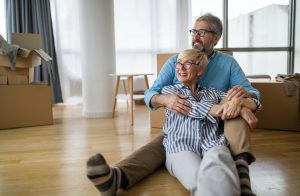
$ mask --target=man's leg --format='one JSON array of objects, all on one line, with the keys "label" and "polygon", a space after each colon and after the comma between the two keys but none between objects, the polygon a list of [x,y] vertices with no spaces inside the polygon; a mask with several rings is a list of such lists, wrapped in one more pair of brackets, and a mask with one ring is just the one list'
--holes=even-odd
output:
[{"label": "man's leg", "polygon": [[143,146],[137,150],[120,162],[114,166],[121,169],[123,175],[122,178],[125,177],[128,184],[124,183],[121,187],[127,189],[134,185],[141,180],[146,177],[153,173],[155,170],[164,165],[165,161],[165,157],[166,157],[164,148],[162,143],[163,139],[162,133],[149,143]]},{"label": "man's leg", "polygon": [[110,167],[106,162],[103,156],[100,154],[95,155],[90,158],[87,163],[87,176],[95,185],[102,194],[109,193],[105,195],[114,195],[120,187],[125,189],[129,188],[134,185],[142,179],[153,173],[154,171],[165,163],[165,151],[163,145],[162,146],[163,135],[161,134],[149,143],[140,148],[132,154],[120,162],[115,165],[114,167]]},{"label": "man's leg", "polygon": [[255,159],[251,149],[250,133],[250,129],[246,121],[240,117],[238,117],[230,120],[226,120],[224,126],[224,133],[226,138],[229,142],[230,146],[230,150],[236,162],[236,164],[239,175],[241,186],[241,195],[254,195],[251,189],[251,185],[249,173],[249,169],[248,165],[250,165]]},{"label": "man's leg", "polygon": [[238,174],[236,168],[235,163],[228,148],[225,146],[215,146],[210,149],[204,154],[199,170],[197,178],[197,186],[192,190],[192,195],[213,195],[234,196],[240,196],[240,186]]}]

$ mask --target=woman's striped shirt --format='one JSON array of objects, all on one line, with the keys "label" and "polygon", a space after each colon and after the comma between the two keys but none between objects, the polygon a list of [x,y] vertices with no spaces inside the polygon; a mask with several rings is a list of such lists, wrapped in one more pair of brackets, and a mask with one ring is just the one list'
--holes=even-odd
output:
[{"label": "woman's striped shirt", "polygon": [[[214,146],[221,145],[228,146],[228,143],[224,135],[224,133],[219,127],[219,118],[213,116],[208,113],[212,106],[219,103],[227,94],[217,89],[198,86],[198,92],[196,96],[193,96],[189,88],[181,84],[175,84],[177,85],[167,86],[162,89],[162,94],[183,94],[188,96],[188,100],[192,106],[192,111],[187,115],[180,115],[176,114],[166,107],[165,114],[167,119],[163,128],[164,132],[164,136],[163,145],[168,153],[175,153],[181,151],[191,151],[197,153],[202,157],[204,152]],[[255,103],[260,106],[260,103],[254,98]]]}]

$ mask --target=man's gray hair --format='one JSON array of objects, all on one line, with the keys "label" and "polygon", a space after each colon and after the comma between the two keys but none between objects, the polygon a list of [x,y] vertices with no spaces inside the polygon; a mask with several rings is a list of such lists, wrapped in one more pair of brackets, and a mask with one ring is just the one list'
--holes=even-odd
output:
[{"label": "man's gray hair", "polygon": [[187,49],[180,52],[177,58],[177,62],[178,61],[183,58],[187,58],[193,61],[193,64],[194,62],[196,66],[204,68],[203,69],[203,70],[205,69],[207,64],[208,64],[207,55],[203,52],[197,49]]},{"label": "man's gray hair", "polygon": [[207,13],[203,15],[198,17],[195,21],[196,22],[204,21],[210,24],[210,30],[215,32],[217,34],[221,36],[222,34],[223,28],[222,21],[216,16],[210,13]]}]

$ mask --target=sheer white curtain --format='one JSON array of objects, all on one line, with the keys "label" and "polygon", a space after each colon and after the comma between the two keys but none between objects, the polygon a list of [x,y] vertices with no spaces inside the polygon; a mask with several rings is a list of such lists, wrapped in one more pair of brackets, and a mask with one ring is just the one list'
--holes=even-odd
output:
[{"label": "sheer white curtain", "polygon": [[[188,29],[190,28],[191,14],[190,10],[191,5],[190,0],[114,0],[115,28],[115,34],[117,73],[126,73],[130,72],[137,73],[156,73],[156,53],[176,52],[189,47]],[[78,5],[77,0],[51,0],[51,5],[57,51],[58,61],[60,68],[60,74],[64,99],[67,102],[81,96],[81,75],[79,35],[78,15]]]},{"label": "sheer white curtain", "polygon": [[76,103],[81,102],[81,84],[82,76],[81,71],[80,48],[79,20],[78,7],[78,0],[50,0],[51,4],[51,10],[55,42],[57,55],[57,59],[63,97],[65,103]]}]

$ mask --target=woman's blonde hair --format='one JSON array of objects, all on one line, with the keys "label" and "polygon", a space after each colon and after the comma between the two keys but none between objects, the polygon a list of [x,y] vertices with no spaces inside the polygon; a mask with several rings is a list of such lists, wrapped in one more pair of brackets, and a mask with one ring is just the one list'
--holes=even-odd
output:
[{"label": "woman's blonde hair", "polygon": [[197,49],[188,49],[181,51],[178,56],[177,61],[178,61],[183,58],[188,58],[194,62],[196,66],[204,68],[203,69],[203,70],[205,69],[208,62],[207,57],[207,55],[203,52]]}]

